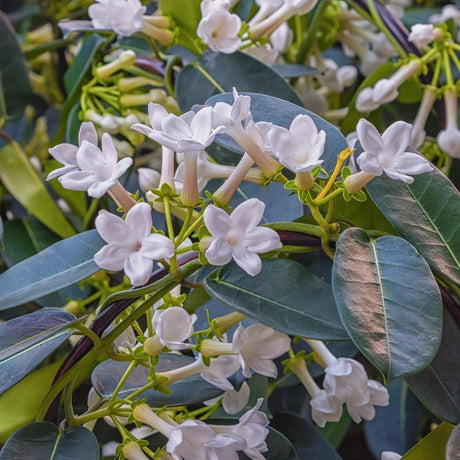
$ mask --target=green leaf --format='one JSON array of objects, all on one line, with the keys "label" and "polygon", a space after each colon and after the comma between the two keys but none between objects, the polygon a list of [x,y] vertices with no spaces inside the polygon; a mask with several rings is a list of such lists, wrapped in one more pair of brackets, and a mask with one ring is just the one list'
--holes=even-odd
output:
[{"label": "green leaf", "polygon": [[6,145],[0,149],[0,178],[3,184],[10,194],[22,204],[27,211],[33,215],[56,234],[64,238],[74,235],[75,231],[63,215],[61,211],[49,194],[42,180],[18,144],[14,143]]},{"label": "green leaf", "polygon": [[[198,374],[181,380],[169,386],[173,394],[166,394],[150,389],[140,394],[138,398],[147,398],[147,403],[154,407],[160,407],[164,405],[175,406],[197,404],[220,395],[223,391],[203,380]],[[110,360],[107,360],[97,366],[92,373],[92,383],[97,392],[105,398],[110,398],[114,390],[127,369],[129,363]],[[149,376],[149,369],[139,364],[131,373],[117,397],[123,398],[147,384],[147,380]],[[185,366],[195,362],[194,358],[180,354],[164,353],[159,356],[158,364],[155,368],[155,372],[163,372]]]},{"label": "green leaf", "polygon": [[340,457],[330,443],[309,423],[305,420],[292,414],[285,413],[283,414],[275,414],[271,422],[271,426],[285,435],[292,443],[296,449],[297,455],[300,460],[306,459],[311,460],[340,460]]},{"label": "green leaf", "polygon": [[448,423],[444,422],[425,437],[409,451],[403,456],[401,460],[417,460],[428,459],[432,460],[445,458],[446,445],[454,426]]},{"label": "green leaf", "polygon": [[[270,122],[283,127],[288,128],[295,117],[301,114],[310,116],[319,130],[324,130],[326,133],[326,142],[323,156],[324,162],[322,166],[325,170],[330,171],[334,169],[339,153],[348,147],[348,145],[344,137],[337,128],[314,113],[285,100],[278,99],[275,95],[270,95],[254,93],[243,93],[251,96],[251,112],[255,122],[265,121]],[[240,155],[244,152],[229,136],[217,136],[215,143],[224,148],[231,151],[236,152]],[[207,100],[205,104],[213,105],[219,102],[233,103],[233,95],[228,93],[213,96]]]},{"label": "green leaf", "polygon": [[197,38],[196,32],[201,18],[201,13],[200,8],[201,0],[160,0],[159,4],[159,8],[164,15],[168,15],[174,20],[175,24],[179,29],[179,33],[176,44],[180,45],[190,50],[196,54],[201,51],[196,47],[195,42]]},{"label": "green leaf", "polygon": [[66,38],[73,33],[82,32],[87,32],[96,31],[92,25],[91,21],[87,20],[60,20],[58,25],[62,32],[64,38]]},{"label": "green leaf", "polygon": [[435,169],[431,172],[415,176],[414,183],[409,184],[384,177],[376,177],[366,187],[372,199],[392,224],[400,235],[412,244],[428,262],[433,270],[442,277],[459,284],[460,278],[460,195],[448,178]]},{"label": "green leaf", "polygon": [[39,411],[42,402],[50,388],[55,375],[61,363],[59,361],[32,372],[11,388],[1,395],[0,400],[0,413],[4,415],[0,420],[0,442],[5,443],[10,435],[15,431],[34,420]]},{"label": "green leaf", "polygon": [[71,334],[75,319],[74,315],[60,309],[45,309],[10,320],[0,325],[0,372],[2,376],[0,383],[0,394],[18,382],[66,340]]},{"label": "green leaf", "polygon": [[401,376],[417,372],[425,368],[433,359],[440,345],[442,326],[442,302],[438,287],[427,263],[407,241],[395,236],[384,236],[372,241],[364,230],[357,228],[351,228],[343,232],[338,241],[334,261],[332,281],[334,296],[341,319],[348,333],[357,347],[382,373],[386,381]]},{"label": "green leaf", "polygon": [[22,428],[12,435],[0,452],[0,460],[83,460],[99,460],[99,447],[96,438],[92,432],[81,426],[74,426],[62,431],[52,423],[46,422],[34,422]]},{"label": "green leaf", "polygon": [[425,415],[425,409],[409,389],[407,383],[402,379],[396,379],[389,383],[387,387],[390,397],[390,404],[384,407],[376,407],[376,414],[373,420],[364,420],[364,433],[367,445],[373,454],[375,458],[379,458],[382,451],[405,452],[419,441],[419,437]]},{"label": "green leaf", "polygon": [[179,74],[176,83],[176,93],[178,102],[182,111],[190,110],[193,105],[202,104],[213,95],[232,91],[235,86],[239,92],[255,92],[270,95],[293,103],[302,106],[301,101],[293,90],[278,73],[259,61],[244,53],[238,52],[231,54],[223,54],[207,51],[196,61],[184,67]]},{"label": "green leaf", "polygon": [[426,369],[420,373],[406,377],[405,378],[412,391],[429,410],[440,419],[456,424],[460,423],[460,389],[457,364],[460,353],[460,331],[449,312],[445,309],[444,313],[443,330],[443,336],[440,348],[436,356]]},{"label": "green leaf", "polygon": [[[31,88],[28,76],[28,72],[23,55],[22,51],[16,37],[16,33],[7,18],[7,16],[0,11],[0,117],[16,118],[20,116],[28,102],[31,94]],[[2,101],[6,102],[6,114],[3,112]]]},{"label": "green leaf", "polygon": [[93,260],[94,254],[105,244],[95,229],[58,242],[39,253],[19,263],[0,275],[0,310],[6,309],[40,297],[75,283],[91,275],[100,269]]},{"label": "green leaf", "polygon": [[94,57],[101,46],[106,42],[107,39],[96,33],[88,36],[82,43],[77,56],[69,68],[64,76],[64,82],[68,95],[60,115],[59,123],[55,134],[51,142],[52,146],[57,144],[63,142],[66,132],[68,118],[72,110],[79,100],[81,93],[81,88],[92,66]]},{"label": "green leaf", "polygon": [[317,75],[321,72],[316,68],[311,66],[294,64],[283,64],[279,65],[275,65],[271,67],[274,70],[284,78],[296,78],[307,75]]},{"label": "green leaf", "polygon": [[232,263],[220,269],[215,279],[207,278],[204,284],[206,290],[211,296],[220,300],[227,304],[233,309],[251,318],[277,330],[292,335],[297,335],[320,340],[344,340],[348,339],[337,312],[330,285],[320,279],[307,269],[298,263],[288,259],[275,259],[273,260],[264,260],[261,273],[254,277],[248,275],[236,265]]}]

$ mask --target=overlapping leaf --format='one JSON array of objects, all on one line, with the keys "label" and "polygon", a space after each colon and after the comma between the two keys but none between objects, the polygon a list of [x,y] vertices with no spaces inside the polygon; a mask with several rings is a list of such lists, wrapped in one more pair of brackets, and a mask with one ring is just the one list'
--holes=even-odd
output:
[{"label": "overlapping leaf", "polygon": [[438,349],[441,340],[442,320],[442,303],[438,287],[427,263],[407,241],[395,236],[385,236],[372,241],[364,230],[356,228],[346,229],[338,240],[333,270],[332,284],[335,298],[342,322],[357,347],[382,373],[387,380],[422,370],[432,361]]}]

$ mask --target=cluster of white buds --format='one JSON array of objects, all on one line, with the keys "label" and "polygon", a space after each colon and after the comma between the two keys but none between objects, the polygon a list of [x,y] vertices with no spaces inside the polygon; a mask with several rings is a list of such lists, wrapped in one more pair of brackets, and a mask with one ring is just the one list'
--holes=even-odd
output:
[{"label": "cluster of white buds", "polygon": [[139,0],[97,0],[94,4],[89,6],[88,10],[88,14],[95,29],[105,29],[112,30],[120,36],[130,36],[138,32],[142,32],[157,41],[163,45],[168,46],[172,44],[174,40],[174,33],[167,29],[171,26],[171,22],[168,17],[155,15],[151,16],[144,15],[146,8]]},{"label": "cluster of white buds", "polygon": [[356,11],[351,9],[343,2],[341,2],[342,9],[339,21],[340,25],[337,38],[341,43],[346,55],[350,57],[358,56],[360,63],[360,70],[362,74],[367,76],[374,70],[389,59],[397,54],[394,48],[387,39],[383,33],[377,31],[376,27],[368,21],[364,20]]},{"label": "cluster of white buds", "polygon": [[369,380],[365,369],[358,361],[348,358],[336,358],[321,341],[305,339],[314,352],[318,362],[325,368],[325,375],[322,390],[316,383],[311,376],[302,357],[294,357],[289,363],[289,368],[299,379],[312,397],[310,404],[312,408],[312,415],[314,422],[323,428],[327,422],[338,422],[343,414],[343,404],[346,404],[347,410],[354,421],[358,424],[362,419],[371,420],[375,415],[375,406],[386,406],[389,402],[388,392],[384,386],[375,380]]}]

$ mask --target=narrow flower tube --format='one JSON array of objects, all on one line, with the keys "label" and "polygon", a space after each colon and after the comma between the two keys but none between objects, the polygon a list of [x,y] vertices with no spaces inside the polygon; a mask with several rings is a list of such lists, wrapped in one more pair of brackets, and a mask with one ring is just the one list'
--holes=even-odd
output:
[{"label": "narrow flower tube", "polygon": [[229,205],[232,199],[238,188],[250,170],[254,163],[254,161],[252,157],[246,153],[245,153],[238,164],[228,178],[219,188],[213,195],[214,200],[221,206],[225,206]]},{"label": "narrow flower tube", "polygon": [[344,184],[346,191],[350,194],[354,194],[360,192],[365,186],[369,182],[376,176],[362,171],[359,172],[349,176],[345,179]]},{"label": "narrow flower tube", "polygon": [[95,75],[99,78],[103,80],[107,79],[116,72],[126,67],[133,66],[136,56],[135,52],[131,50],[126,50],[119,54],[117,59],[105,65],[95,68]]},{"label": "narrow flower tube", "polygon": [[436,90],[428,86],[424,91],[421,103],[414,121],[413,128],[411,135],[410,145],[417,149],[423,144],[425,137],[425,126],[430,112],[433,105],[436,100],[437,96]]},{"label": "narrow flower tube", "polygon": [[150,426],[158,431],[165,436],[168,437],[170,436],[173,429],[171,425],[160,417],[146,404],[139,404],[134,408],[133,412],[133,416],[137,421],[145,424]]},{"label": "narrow flower tube", "polygon": [[174,151],[162,145],[162,160],[161,169],[160,186],[167,183],[174,193],[175,190],[174,179]]},{"label": "narrow flower tube", "polygon": [[124,445],[122,451],[124,457],[128,460],[149,460],[149,457],[146,456],[137,442],[133,441],[132,441]]},{"label": "narrow flower tube", "polygon": [[184,184],[181,195],[181,200],[184,206],[188,206],[192,207],[196,206],[199,202],[200,198],[198,188],[198,169],[197,165],[198,159],[198,152],[185,152],[184,155],[185,171],[184,180]]},{"label": "narrow flower tube", "polygon": [[460,158],[460,131],[458,127],[457,117],[458,115],[458,100],[455,88],[447,88],[444,93],[444,98],[446,110],[446,128],[438,134],[437,140],[439,147],[453,158]]},{"label": "narrow flower tube", "polygon": [[165,46],[170,46],[174,41],[174,33],[170,30],[158,27],[159,26],[154,25],[150,22],[145,21],[142,28],[142,32],[144,33],[161,44]]}]

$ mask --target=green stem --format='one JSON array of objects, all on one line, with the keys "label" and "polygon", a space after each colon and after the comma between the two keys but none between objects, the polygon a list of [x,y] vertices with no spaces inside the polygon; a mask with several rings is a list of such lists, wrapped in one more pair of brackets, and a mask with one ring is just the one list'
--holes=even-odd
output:
[{"label": "green stem", "polygon": [[194,211],[192,207],[188,207],[190,208],[187,208],[187,213],[180,232],[177,238],[176,237],[175,244],[177,248],[186,238],[184,238],[184,234],[186,234],[189,228],[190,223],[193,216]]},{"label": "green stem", "polygon": [[[170,206],[169,196],[164,196],[163,199],[164,208],[164,212],[168,233],[170,240],[174,243],[175,239]],[[171,274],[176,274],[178,270],[177,259],[176,255],[173,255],[170,259],[169,264],[170,262],[170,268]]]},{"label": "green stem", "polygon": [[123,386],[133,370],[138,364],[137,360],[133,360],[130,364],[115,388],[111,397],[109,401],[109,405],[114,402],[118,394],[121,390]]},{"label": "green stem", "polygon": [[343,189],[339,188],[338,188],[332,192],[324,198],[319,200],[315,200],[314,202],[316,206],[321,206],[327,203],[332,199],[335,198],[343,193]]},{"label": "green stem", "polygon": [[372,17],[375,23],[393,46],[400,56],[400,57],[405,58],[407,57],[407,54],[403,48],[399,44],[392,34],[387,28],[378,13],[377,9],[375,5],[375,0],[368,0],[367,3]]},{"label": "green stem", "polygon": [[26,60],[30,60],[44,53],[58,49],[66,46],[75,41],[72,39],[66,38],[64,39],[59,39],[39,45],[33,48],[24,51],[24,56]]},{"label": "green stem", "polygon": [[264,226],[272,229],[276,231],[289,231],[296,232],[319,237],[323,237],[323,231],[321,227],[317,225],[306,224],[297,222],[274,222],[276,223],[271,223]]}]

